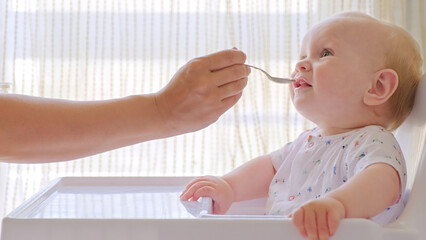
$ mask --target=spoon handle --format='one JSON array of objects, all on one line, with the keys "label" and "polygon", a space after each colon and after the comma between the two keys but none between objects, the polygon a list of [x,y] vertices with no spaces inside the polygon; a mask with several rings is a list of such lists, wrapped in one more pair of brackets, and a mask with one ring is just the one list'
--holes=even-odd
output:
[{"label": "spoon handle", "polygon": [[294,79],[288,78],[283,78],[273,77],[268,73],[264,70],[255,66],[249,65],[250,64],[245,64],[246,66],[259,70],[265,74],[267,76],[269,80],[279,83],[291,83],[295,80]]}]

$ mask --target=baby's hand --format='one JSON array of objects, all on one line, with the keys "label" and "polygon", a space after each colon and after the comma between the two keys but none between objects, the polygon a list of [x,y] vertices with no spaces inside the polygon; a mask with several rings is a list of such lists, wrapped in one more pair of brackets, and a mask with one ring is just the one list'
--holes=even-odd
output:
[{"label": "baby's hand", "polygon": [[191,200],[196,201],[201,197],[208,197],[212,198],[213,202],[213,213],[218,214],[224,214],[228,210],[231,205],[233,201],[233,192],[231,187],[223,178],[212,176],[203,176],[196,179],[189,183],[186,188],[181,195],[180,198],[185,201]]},{"label": "baby's hand", "polygon": [[307,237],[311,240],[328,240],[330,236],[333,236],[337,229],[339,222],[345,215],[345,208],[343,204],[339,201],[331,197],[325,197],[320,199],[314,200],[307,203],[302,206],[294,211],[291,215],[294,223],[302,236]]}]

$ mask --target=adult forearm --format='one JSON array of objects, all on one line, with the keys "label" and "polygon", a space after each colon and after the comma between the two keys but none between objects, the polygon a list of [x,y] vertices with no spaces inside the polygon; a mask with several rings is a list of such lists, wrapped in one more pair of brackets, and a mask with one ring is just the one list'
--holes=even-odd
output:
[{"label": "adult forearm", "polygon": [[18,95],[0,95],[0,160],[11,162],[45,162],[70,160],[102,152],[124,146],[152,139],[169,136],[170,131],[162,127],[162,120],[157,111],[154,97],[150,95],[146,96],[135,96],[118,99],[102,101],[87,101],[83,102],[41,98]]}]

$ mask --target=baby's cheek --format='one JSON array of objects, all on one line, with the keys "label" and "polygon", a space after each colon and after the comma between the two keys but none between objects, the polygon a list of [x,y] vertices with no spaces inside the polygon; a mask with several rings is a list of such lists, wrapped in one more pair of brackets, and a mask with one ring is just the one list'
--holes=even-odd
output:
[{"label": "baby's cheek", "polygon": [[317,88],[318,93],[320,91],[322,95],[326,97],[331,99],[331,98],[344,96],[345,92],[347,92],[347,87],[348,87],[345,83],[345,79],[339,77],[326,71],[320,72],[322,71],[318,71],[316,75],[316,83],[318,90]]}]

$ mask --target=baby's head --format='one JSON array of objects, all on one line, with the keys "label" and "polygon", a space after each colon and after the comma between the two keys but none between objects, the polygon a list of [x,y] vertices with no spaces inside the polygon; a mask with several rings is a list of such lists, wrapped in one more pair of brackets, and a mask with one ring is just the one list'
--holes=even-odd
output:
[{"label": "baby's head", "polygon": [[362,13],[352,12],[344,12],[335,15],[314,26],[304,37],[300,54],[300,59],[296,66],[293,76],[298,79],[292,87],[292,100],[300,113],[321,127],[335,129],[351,129],[371,125],[381,125],[390,130],[397,128],[409,114],[413,106],[415,92],[421,77],[421,71],[422,61],[418,45],[412,37],[404,30],[394,25],[382,22]]}]

